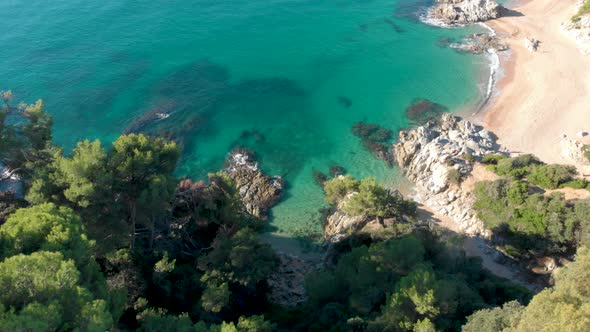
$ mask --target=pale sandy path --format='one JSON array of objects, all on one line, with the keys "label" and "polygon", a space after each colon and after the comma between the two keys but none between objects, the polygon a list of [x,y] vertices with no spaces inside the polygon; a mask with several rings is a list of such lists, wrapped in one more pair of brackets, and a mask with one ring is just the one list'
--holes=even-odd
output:
[{"label": "pale sandy path", "polygon": [[[561,157],[559,141],[563,133],[573,138],[580,131],[590,131],[590,57],[580,53],[574,41],[565,36],[560,29],[560,24],[570,18],[576,10],[575,0],[530,0],[523,5],[513,9],[523,16],[510,16],[487,22],[491,26],[502,36],[507,38],[512,53],[509,59],[503,59],[503,65],[506,75],[498,84],[499,95],[492,101],[484,118],[483,124],[498,135],[502,144],[512,151],[534,153],[547,163],[571,163]],[[524,37],[532,37],[541,41],[539,51],[533,54],[525,48]]]}]

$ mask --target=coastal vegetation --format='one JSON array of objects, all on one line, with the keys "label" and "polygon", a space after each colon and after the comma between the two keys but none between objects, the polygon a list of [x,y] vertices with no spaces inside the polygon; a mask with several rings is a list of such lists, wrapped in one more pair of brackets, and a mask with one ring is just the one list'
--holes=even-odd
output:
[{"label": "coastal vegetation", "polygon": [[554,190],[561,188],[582,189],[590,189],[588,181],[577,177],[576,167],[565,165],[545,165],[537,158],[531,155],[526,155],[510,158],[499,155],[489,155],[482,160],[502,178],[494,181],[477,182],[474,192],[476,199],[474,207],[486,227],[494,231],[498,244],[508,254],[516,258],[529,259],[546,255],[558,255],[571,256],[579,246],[590,246],[590,222],[588,216],[590,212],[590,200],[566,200],[564,192]]},{"label": "coastal vegetation", "polygon": [[477,312],[469,317],[467,323],[463,327],[462,332],[491,332],[502,331],[509,332],[532,331],[586,331],[590,325],[590,318],[588,314],[588,306],[590,302],[590,289],[586,281],[590,276],[590,252],[586,246],[578,250],[575,261],[559,271],[555,277],[555,285],[538,293],[526,307],[517,302],[509,302],[500,307],[492,309],[485,309]]},{"label": "coastal vegetation", "polygon": [[501,247],[512,256],[520,258],[527,258],[559,254],[572,254],[578,246],[590,245],[590,222],[588,218],[590,211],[590,200],[566,201],[562,193],[557,192],[546,195],[535,191],[533,186],[528,182],[521,180],[500,179],[500,180],[477,183],[474,191],[476,198],[475,209],[487,228],[492,229],[499,239]]},{"label": "coastal vegetation", "polygon": [[577,13],[572,17],[572,21],[575,22],[577,22],[581,20],[582,16],[589,14],[590,14],[590,0],[584,0],[581,4],[581,5]]},{"label": "coastal vegetation", "polygon": [[[461,240],[438,228],[415,222],[416,204],[368,178],[359,181],[335,168],[333,179],[323,182],[327,202],[351,215],[382,219],[391,217],[407,226],[379,236],[353,233],[329,247],[329,260],[315,266],[304,276],[305,301],[289,306],[270,301],[271,282],[285,258],[259,237],[266,216],[253,213],[252,197],[238,189],[238,175],[251,174],[253,180],[279,187],[279,181],[263,175],[250,163],[242,170],[235,169],[251,157],[242,150],[236,150],[229,167],[209,175],[207,181],[194,182],[174,175],[181,154],[176,144],[163,138],[136,134],[122,135],[111,144],[83,140],[69,153],[51,141],[51,120],[40,103],[12,107],[10,93],[3,92],[0,161],[25,184],[25,196],[3,193],[0,198],[3,209],[0,230],[0,331],[59,331],[449,331],[470,330],[484,330],[490,326],[527,326],[529,321],[553,315],[579,317],[576,322],[562,322],[575,330],[586,325],[583,304],[588,302],[588,251],[582,247],[588,244],[590,203],[580,202],[571,205],[558,195],[529,194],[525,177],[560,187],[572,172],[549,168],[535,171],[541,165],[532,159],[513,161],[508,168],[502,158],[495,166],[510,174],[514,169],[527,168],[526,172],[513,179],[480,184],[476,190],[480,212],[492,227],[503,227],[514,234],[512,244],[524,253],[529,243],[542,239],[534,250],[556,252],[578,250],[577,260],[557,276],[556,286],[533,297],[530,291],[483,269],[481,259],[464,255]],[[558,303],[558,311],[546,312],[548,302]]]},{"label": "coastal vegetation", "polygon": [[326,194],[326,201],[331,204],[337,204],[342,202],[342,209],[348,214],[352,216],[362,216],[377,217],[381,218],[401,215],[414,216],[416,212],[416,206],[415,202],[403,199],[401,195],[392,193],[381,185],[376,182],[374,178],[367,178],[359,181],[348,175],[346,176],[340,176],[324,183],[324,187]]},{"label": "coastal vegetation", "polygon": [[588,188],[590,191],[590,183],[586,180],[582,178],[577,178],[577,171],[575,167],[570,165],[563,165],[555,164],[547,165],[543,163],[536,157],[529,154],[525,154],[511,158],[497,154],[485,155],[481,162],[487,164],[489,169],[500,176],[509,177],[516,179],[525,179],[530,183],[544,189],[556,189],[569,187],[575,189],[579,189]]}]

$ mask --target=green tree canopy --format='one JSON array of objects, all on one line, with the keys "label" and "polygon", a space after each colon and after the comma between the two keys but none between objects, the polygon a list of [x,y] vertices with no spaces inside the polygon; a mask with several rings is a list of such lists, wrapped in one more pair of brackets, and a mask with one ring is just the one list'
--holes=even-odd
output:
[{"label": "green tree canopy", "polygon": [[0,241],[2,249],[2,256],[6,258],[20,253],[29,254],[39,250],[61,252],[66,258],[73,259],[80,266],[84,266],[89,263],[92,256],[92,249],[95,243],[86,237],[80,218],[70,208],[60,207],[50,203],[20,209],[10,216],[7,221],[0,229]]},{"label": "green tree canopy", "polygon": [[[0,264],[0,295],[0,303],[4,305],[4,311],[1,315],[0,327],[37,328],[48,326],[52,327],[56,325],[61,329],[68,330],[76,328],[89,331],[105,331],[112,325],[113,320],[108,310],[107,301],[100,299],[94,299],[91,293],[86,289],[80,286],[80,274],[75,265],[73,260],[66,260],[61,253],[55,252],[40,251],[27,255],[21,254],[7,258]],[[32,321],[24,319],[29,317]]]},{"label": "green tree canopy", "polygon": [[261,242],[258,238],[257,234],[247,228],[240,230],[230,238],[220,237],[216,240],[213,250],[206,255],[200,258],[198,264],[199,268],[205,272],[202,280],[207,283],[212,282],[219,285],[225,282],[235,283],[248,287],[253,287],[259,282],[266,279],[278,264],[278,259],[272,248],[267,244]]},{"label": "green tree canopy", "polygon": [[[159,138],[151,138],[144,135],[131,134],[119,137],[114,143],[110,153],[108,167],[113,173],[113,191],[120,194],[127,206],[127,213],[131,222],[132,234],[131,246],[134,247],[135,239],[135,230],[138,214],[137,210],[140,197],[145,197],[142,201],[148,204],[152,201],[145,196],[156,195],[160,197],[163,193],[162,188],[168,188],[170,181],[161,177],[171,177],[179,157],[179,150],[175,143]],[[153,194],[146,194],[145,190],[150,190]],[[159,178],[158,183],[153,182]]]},{"label": "green tree canopy", "polygon": [[22,102],[16,106],[11,105],[13,95],[11,91],[0,91],[0,161],[14,168],[18,168],[22,167],[25,161],[32,158],[36,151],[46,148],[52,139],[51,132],[52,121],[50,116],[44,110],[44,104],[40,99],[34,104],[28,105]]},{"label": "green tree canopy", "polygon": [[578,251],[575,261],[557,272],[555,279],[555,286],[545,290],[535,296],[524,310],[521,318],[514,331],[518,332],[539,331],[564,331],[581,332],[590,330],[590,250],[582,246]]},{"label": "green tree canopy", "polygon": [[516,301],[506,302],[502,307],[480,310],[468,317],[468,321],[462,328],[462,332],[508,332],[516,326],[522,314],[524,307],[523,305]]}]

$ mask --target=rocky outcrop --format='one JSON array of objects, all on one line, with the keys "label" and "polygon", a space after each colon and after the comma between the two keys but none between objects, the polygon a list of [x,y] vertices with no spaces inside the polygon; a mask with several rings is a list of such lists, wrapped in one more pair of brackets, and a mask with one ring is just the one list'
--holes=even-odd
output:
[{"label": "rocky outcrop", "polygon": [[447,216],[456,223],[459,229],[469,234],[485,234],[483,222],[477,218],[472,208],[474,197],[469,191],[461,189],[459,182],[470,174],[473,168],[473,162],[490,153],[497,153],[499,148],[494,134],[482,128],[451,114],[443,114],[439,121],[431,121],[423,126],[406,131],[400,132],[398,143],[393,147],[399,165],[405,172],[407,176],[416,186],[417,195],[415,199],[438,213]]},{"label": "rocky outcrop", "polygon": [[465,24],[490,20],[500,17],[501,13],[501,6],[493,0],[437,0],[438,4],[430,10],[429,15],[432,18],[446,24]]},{"label": "rocky outcrop", "polygon": [[326,223],[324,225],[324,237],[328,242],[335,243],[340,241],[349,235],[358,231],[364,227],[369,222],[371,218],[364,216],[351,216],[344,212],[343,208],[347,201],[355,193],[353,193],[341,201],[335,211],[327,217]]},{"label": "rocky outcrop", "polygon": [[[357,235],[363,233],[371,235],[377,231],[385,229],[397,223],[405,221],[405,216],[391,214],[393,215],[383,218],[377,218],[373,216],[362,215],[358,216],[351,216],[344,211],[344,206],[353,195],[358,193],[352,192],[342,199],[332,213],[329,214],[324,225],[324,238],[328,244],[334,244],[339,242],[354,234]],[[389,192],[389,196],[398,196],[399,199],[403,199],[398,190]]]},{"label": "rocky outcrop", "polygon": [[462,43],[458,44],[451,44],[451,47],[467,52],[475,54],[482,54],[488,52],[497,52],[509,50],[509,46],[501,39],[495,35],[491,35],[479,33],[480,34],[474,34],[466,38]]},{"label": "rocky outcrop", "polygon": [[305,277],[318,268],[318,264],[285,253],[279,252],[278,254],[280,261],[279,267],[271,274],[267,280],[269,288],[268,298],[270,302],[286,307],[294,307],[305,302],[307,298],[305,287]]},{"label": "rocky outcrop", "polygon": [[[561,29],[565,34],[576,42],[580,50],[583,54],[590,55],[590,13],[585,15],[576,15],[570,20],[561,24]],[[583,1],[579,0],[577,4],[579,9],[583,5]]]},{"label": "rocky outcrop", "polygon": [[590,164],[590,160],[586,159],[585,153],[589,150],[585,145],[578,141],[565,135],[563,135],[560,141],[561,153],[562,156],[566,161],[575,163],[584,164]]},{"label": "rocky outcrop", "polygon": [[270,177],[261,171],[258,164],[255,160],[253,153],[245,149],[237,148],[231,152],[226,161],[225,170],[234,181],[239,193],[247,213],[257,218],[267,219],[267,214],[270,208],[279,202],[282,196],[284,185],[283,179],[279,176]]}]

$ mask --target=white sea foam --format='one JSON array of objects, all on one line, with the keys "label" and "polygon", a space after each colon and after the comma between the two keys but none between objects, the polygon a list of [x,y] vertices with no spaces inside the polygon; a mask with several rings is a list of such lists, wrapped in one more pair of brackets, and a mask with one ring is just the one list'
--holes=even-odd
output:
[{"label": "white sea foam", "polygon": [[463,24],[449,24],[440,19],[435,18],[431,13],[435,7],[424,7],[418,10],[417,15],[420,21],[425,24],[442,28],[448,28],[463,27],[467,25]]},{"label": "white sea foam", "polygon": [[[480,107],[476,111],[476,113],[484,107],[490,99],[495,90],[498,76],[500,69],[500,59],[497,51],[493,49],[488,49],[486,56],[489,62],[489,66],[490,72],[487,86],[484,99],[483,99]],[[489,31],[490,36],[496,36],[496,31],[488,25],[482,22],[477,24]]]},{"label": "white sea foam", "polygon": [[[500,71],[500,59],[496,50],[490,49],[485,53],[485,55],[489,62],[489,75],[487,85],[485,88],[484,98],[475,112],[476,113],[484,107],[490,99],[495,90],[499,71]],[[427,8],[422,8],[418,13],[419,20],[428,25],[444,28],[464,27],[465,25],[454,24],[450,25],[439,19],[434,18],[431,12],[434,7]],[[496,36],[496,31],[491,27],[483,22],[478,22],[477,24],[486,30],[491,37]],[[464,49],[461,44],[453,43],[448,47],[459,49]]]},{"label": "white sea foam", "polygon": [[484,106],[488,102],[492,95],[494,91],[497,79],[497,75],[500,68],[500,60],[497,51],[490,49],[486,54],[487,59],[488,57],[489,63],[490,73],[487,86],[486,93],[484,99],[480,108]]},{"label": "white sea foam", "polygon": [[488,25],[483,22],[476,23],[485,29],[489,31],[489,35],[492,36],[496,36],[496,31]]}]

